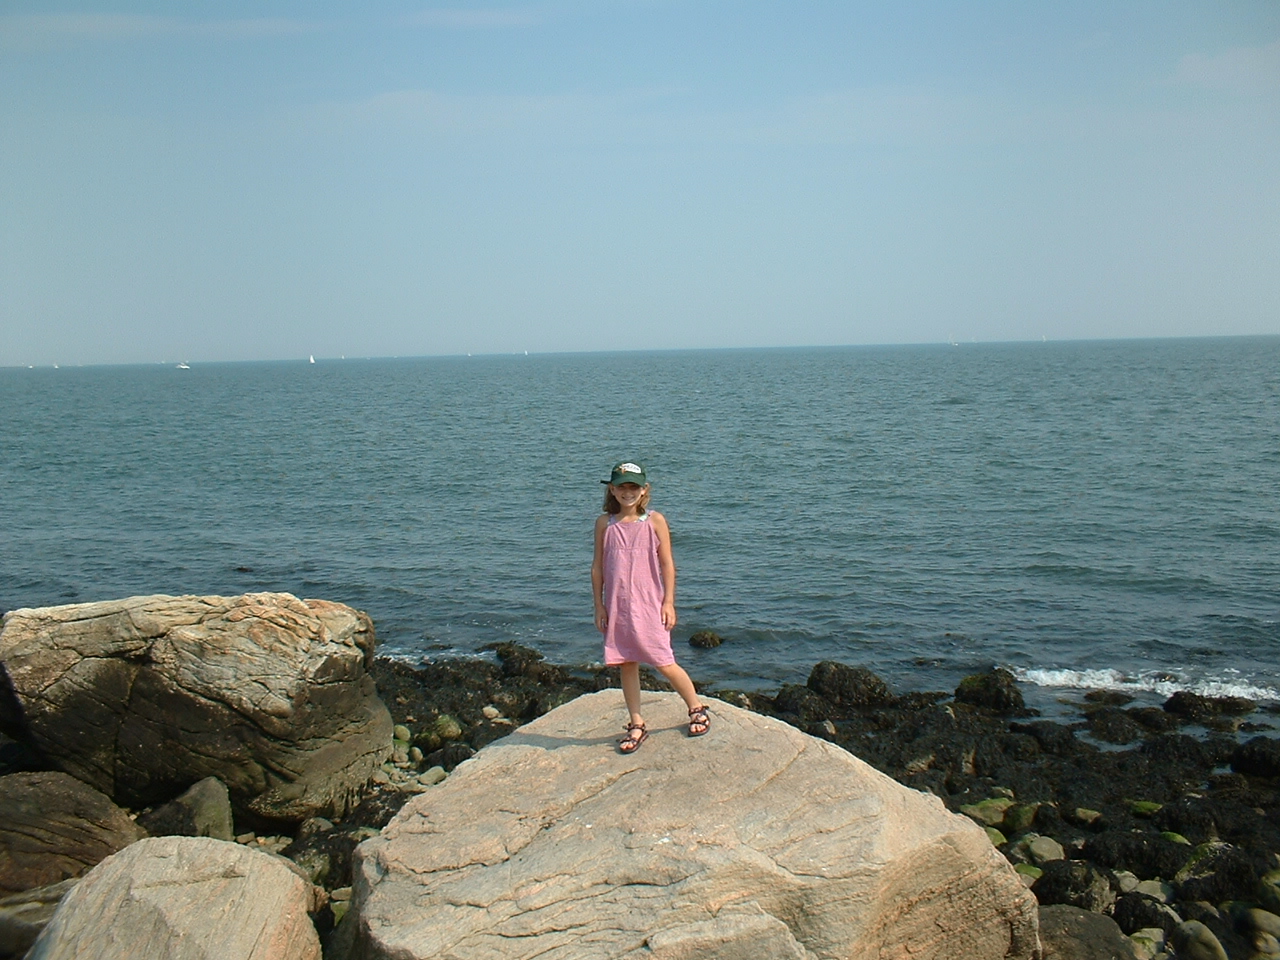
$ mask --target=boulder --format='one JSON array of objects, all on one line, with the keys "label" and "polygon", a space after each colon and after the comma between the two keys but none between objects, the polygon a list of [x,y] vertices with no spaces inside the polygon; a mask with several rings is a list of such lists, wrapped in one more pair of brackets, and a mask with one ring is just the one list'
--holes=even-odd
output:
[{"label": "boulder", "polygon": [[902,954],[917,958],[1030,958],[1038,951],[1035,901],[978,825],[947,811],[936,797],[903,787],[842,749],[769,718],[712,700],[710,734],[690,740],[684,703],[672,693],[645,693],[643,705],[651,736],[637,752],[621,756],[614,745],[626,716],[620,691],[607,690],[580,697],[488,746],[437,787],[410,800],[380,834],[357,847],[352,911],[343,923],[361,960],[465,956],[607,960],[611,958],[867,958]]},{"label": "boulder", "polygon": [[234,843],[196,837],[162,837],[142,840],[99,864],[65,897],[33,947],[26,960],[68,960],[90,956],[98,960],[134,960],[141,957],[174,960],[320,960],[320,942],[308,912],[317,906],[313,889],[279,859]]},{"label": "boulder", "polygon": [[214,775],[226,784],[236,810],[278,820],[301,820],[314,815],[341,814],[390,752],[392,724],[367,671],[374,644],[372,624],[364,614],[343,605],[284,594],[251,594],[233,598],[148,596],[108,602],[11,611],[5,615],[0,640],[0,723],[11,736],[26,737],[60,768],[131,808],[165,802],[203,778]]},{"label": "boulder", "polygon": [[62,772],[13,773],[0,778],[0,896],[54,884],[69,878],[78,877],[107,856],[146,836],[145,832],[105,795]]}]

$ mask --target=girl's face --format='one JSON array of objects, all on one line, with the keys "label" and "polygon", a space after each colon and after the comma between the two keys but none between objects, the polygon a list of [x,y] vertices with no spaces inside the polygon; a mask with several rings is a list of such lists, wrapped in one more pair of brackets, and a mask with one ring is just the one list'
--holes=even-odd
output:
[{"label": "girl's face", "polygon": [[628,482],[610,487],[613,495],[620,505],[628,509],[634,507],[640,500],[646,488],[637,484]]}]

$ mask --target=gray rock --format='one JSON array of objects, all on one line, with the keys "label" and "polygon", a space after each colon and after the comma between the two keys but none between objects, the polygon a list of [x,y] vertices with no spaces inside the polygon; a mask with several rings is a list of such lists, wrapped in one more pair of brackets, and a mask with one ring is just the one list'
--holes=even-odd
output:
[{"label": "gray rock", "polygon": [[228,786],[234,808],[273,819],[295,821],[330,812],[341,814],[390,751],[392,723],[366,669],[374,644],[372,625],[366,615],[343,605],[282,594],[251,594],[233,598],[149,596],[108,602],[10,611],[0,632],[0,660],[15,693],[20,716],[0,716],[10,735],[25,736],[65,771],[132,808],[165,802],[204,777],[216,776]]},{"label": "gray rock", "polygon": [[137,822],[152,836],[178,835],[185,836],[202,836],[229,841],[234,839],[233,818],[227,786],[215,777],[209,777],[196,783],[175,800],[138,817]]},{"label": "gray rock", "polygon": [[520,728],[459,766],[443,784],[411,799],[380,833],[357,848],[352,911],[343,922],[362,960],[455,956],[605,960],[612,958],[774,958],[872,956],[898,951],[916,958],[1031,958],[1037,950],[1036,903],[976,823],[948,812],[937,798],[901,786],[843,750],[781,722],[716,701],[710,735],[690,740],[683,701],[671,693],[644,693],[644,711],[652,735],[638,752],[620,756],[614,744],[626,713],[619,690],[607,690],[579,698]]},{"label": "gray rock", "polygon": [[1047,862],[1065,859],[1065,853],[1061,844],[1051,837],[1043,836],[1036,836],[1027,845],[1027,852],[1031,862],[1042,867]]},{"label": "gray rock", "polygon": [[1039,908],[1039,927],[1044,960],[1137,960],[1138,955],[1132,942],[1110,917],[1068,905],[1050,905]]},{"label": "gray rock", "polygon": [[1198,921],[1191,920],[1180,924],[1170,936],[1170,942],[1179,960],[1228,960],[1227,954],[1219,940],[1206,925]]},{"label": "gray rock", "polygon": [[98,864],[64,899],[36,942],[26,960],[136,960],[140,958],[179,960],[320,960],[319,939],[308,913],[316,904],[314,890],[276,858],[233,843],[204,838],[164,837],[143,840]]},{"label": "gray rock", "polygon": [[0,895],[42,887],[79,876],[106,857],[147,835],[135,822],[102,793],[62,772],[15,773],[0,778]]},{"label": "gray rock", "polygon": [[21,957],[27,952],[43,928],[51,918],[61,900],[80,880],[73,878],[51,885],[0,898],[0,957]]}]

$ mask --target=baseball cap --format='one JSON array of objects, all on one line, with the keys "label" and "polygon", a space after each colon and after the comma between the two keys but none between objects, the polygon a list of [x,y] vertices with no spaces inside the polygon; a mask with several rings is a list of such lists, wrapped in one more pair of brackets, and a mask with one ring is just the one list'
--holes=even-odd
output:
[{"label": "baseball cap", "polygon": [[635,462],[625,461],[619,463],[612,468],[610,480],[600,482],[612,485],[619,485],[625,483],[633,483],[643,486],[647,484],[644,468]]}]

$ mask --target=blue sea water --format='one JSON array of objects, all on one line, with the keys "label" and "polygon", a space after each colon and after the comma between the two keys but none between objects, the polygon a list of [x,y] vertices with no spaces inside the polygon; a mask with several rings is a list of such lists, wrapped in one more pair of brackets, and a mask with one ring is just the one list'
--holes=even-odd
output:
[{"label": "blue sea water", "polygon": [[[589,590],[592,527],[610,464],[626,457],[649,467],[654,506],[669,517],[679,575],[676,654],[697,680],[751,690],[802,681],[822,658],[868,665],[899,689],[952,689],[960,676],[998,663],[1013,670],[1049,704],[1064,688],[1117,687],[1158,698],[1176,689],[1280,699],[1280,337],[1213,339],[472,357],[0,370],[0,609],[89,601],[143,593],[228,593],[273,589],[347,602],[372,614],[383,651],[410,658],[472,655],[495,640],[519,640],[566,664],[600,659]],[[693,650],[683,641],[705,627],[728,638],[718,650]]]}]

